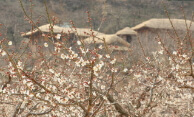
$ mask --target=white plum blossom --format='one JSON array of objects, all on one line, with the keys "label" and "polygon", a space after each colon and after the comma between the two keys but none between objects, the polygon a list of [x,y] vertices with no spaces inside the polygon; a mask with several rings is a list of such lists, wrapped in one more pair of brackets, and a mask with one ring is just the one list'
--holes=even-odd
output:
[{"label": "white plum blossom", "polygon": [[83,82],[83,86],[85,87],[89,87],[89,83],[87,82]]},{"label": "white plum blossom", "polygon": [[123,72],[127,72],[129,70],[126,68],[124,68]]},{"label": "white plum blossom", "polygon": [[60,77],[61,74],[59,73],[55,73],[55,77]]},{"label": "white plum blossom", "polygon": [[78,54],[73,51],[71,51],[70,59],[73,59],[78,57]]},{"label": "white plum blossom", "polygon": [[116,60],[115,58],[109,63],[114,64],[115,64]]},{"label": "white plum blossom", "polygon": [[57,100],[59,102],[61,102],[61,97],[56,95],[53,97],[53,98]]},{"label": "white plum blossom", "polygon": [[2,50],[1,52],[2,56],[5,56],[6,54],[6,52]]},{"label": "white plum blossom", "polygon": [[29,90],[27,90],[23,92],[25,93],[23,94],[29,95],[30,91],[29,93]]},{"label": "white plum blossom", "polygon": [[80,45],[81,45],[81,43],[78,39],[77,44]]},{"label": "white plum blossom", "polygon": [[102,55],[99,54],[98,57],[100,60],[102,57]]},{"label": "white plum blossom", "polygon": [[97,77],[98,75],[97,71],[98,73],[102,68],[104,66],[104,62],[102,61],[101,61],[93,67],[94,73]]},{"label": "white plum blossom", "polygon": [[55,45],[57,46],[61,46],[61,43],[60,42],[56,42]]},{"label": "white plum blossom", "polygon": [[89,50],[88,49],[84,50],[81,46],[80,49],[82,53],[82,54],[86,54]]},{"label": "white plum blossom", "polygon": [[31,82],[27,82],[27,86],[30,87],[34,86],[32,85],[34,84],[30,81]]},{"label": "white plum blossom", "polygon": [[56,72],[52,69],[50,69],[48,70],[52,73],[54,73]]},{"label": "white plum blossom", "polygon": [[67,57],[63,54],[61,54],[61,58],[64,59]]},{"label": "white plum blossom", "polygon": [[172,61],[172,58],[170,56],[168,60],[171,61]]},{"label": "white plum blossom", "polygon": [[15,68],[13,66],[11,62],[9,62],[8,69],[9,67],[9,71],[12,75],[12,78],[16,73]]},{"label": "white plum blossom", "polygon": [[4,50],[0,49],[0,52],[3,57],[4,55],[5,57],[6,53]]},{"label": "white plum blossom", "polygon": [[53,48],[55,49],[55,51],[59,53],[61,49],[62,48],[57,47]]},{"label": "white plum blossom", "polygon": [[173,65],[171,68],[171,70],[175,70],[177,68]]},{"label": "white plum blossom", "polygon": [[76,67],[77,65],[78,67],[87,65],[89,62],[88,60],[84,61],[85,60],[81,57],[82,58],[78,58],[80,59],[74,63],[76,63]]},{"label": "white plum blossom", "polygon": [[84,66],[88,64],[89,63],[88,59],[87,61],[83,61],[81,65]]},{"label": "white plum blossom", "polygon": [[181,55],[185,58],[188,56],[185,54]]},{"label": "white plum blossom", "polygon": [[158,80],[162,80],[163,78],[160,76],[158,76]]},{"label": "white plum blossom", "polygon": [[61,34],[57,34],[56,37],[56,39],[60,39],[61,38]]},{"label": "white plum blossom", "polygon": [[141,74],[134,74],[134,77],[138,78],[142,76]]},{"label": "white plum blossom", "polygon": [[104,90],[105,89],[105,85],[101,85],[101,89]]},{"label": "white plum blossom", "polygon": [[11,40],[10,42],[9,40],[8,45],[12,45],[13,44]]},{"label": "white plum blossom", "polygon": [[18,66],[21,66],[22,64],[22,62],[20,61],[18,61]]},{"label": "white plum blossom", "polygon": [[146,60],[149,61],[150,61],[150,57],[146,57]]},{"label": "white plum blossom", "polygon": [[149,72],[147,70],[143,70],[143,73],[146,74]]},{"label": "white plum blossom", "polygon": [[36,97],[39,97],[40,99],[41,96],[39,92],[38,94],[37,92]]},{"label": "white plum blossom", "polygon": [[55,44],[55,48],[54,48],[56,52],[58,52],[59,53],[61,49],[61,43],[57,42]]},{"label": "white plum blossom", "polygon": [[100,44],[99,49],[103,49],[102,44],[101,46]]},{"label": "white plum blossom", "polygon": [[108,54],[105,55],[107,56],[105,57],[110,58],[110,55]]},{"label": "white plum blossom", "polygon": [[162,50],[158,51],[159,54],[163,54],[164,52],[163,48]]},{"label": "white plum blossom", "polygon": [[73,53],[73,58],[77,58],[78,56],[78,54],[76,52],[74,55]]},{"label": "white plum blossom", "polygon": [[34,97],[34,95],[35,94],[31,93],[28,95],[30,98]]},{"label": "white plum blossom", "polygon": [[60,101],[63,103],[67,103],[69,100],[69,98],[67,97],[64,98]]},{"label": "white plum blossom", "polygon": [[117,68],[112,68],[111,71],[116,73],[118,70]]},{"label": "white plum blossom", "polygon": [[100,61],[100,63],[95,65],[93,68],[94,71],[100,71],[103,66],[104,66],[104,62],[102,61]]},{"label": "white plum blossom", "polygon": [[177,55],[177,52],[175,51],[172,52],[174,53],[172,54]]},{"label": "white plum blossom", "polygon": [[47,95],[46,94],[45,100],[49,100],[50,97]]},{"label": "white plum blossom", "polygon": [[46,47],[48,47],[48,43],[45,42],[44,45]]},{"label": "white plum blossom", "polygon": [[21,61],[18,61],[17,66],[17,68],[23,70],[23,66]]},{"label": "white plum blossom", "polygon": [[71,46],[68,51],[69,51],[70,54],[67,55],[61,54],[61,58],[64,59],[74,59],[78,57],[78,55],[75,51],[71,50]]},{"label": "white plum blossom", "polygon": [[175,68],[178,70],[179,68],[180,70],[180,65],[178,63]]},{"label": "white plum blossom", "polygon": [[98,74],[98,72],[94,72],[95,77],[96,76],[100,76]]},{"label": "white plum blossom", "polygon": [[83,58],[82,57],[79,59],[80,60],[75,62],[78,67],[82,66],[80,65],[83,61]]}]

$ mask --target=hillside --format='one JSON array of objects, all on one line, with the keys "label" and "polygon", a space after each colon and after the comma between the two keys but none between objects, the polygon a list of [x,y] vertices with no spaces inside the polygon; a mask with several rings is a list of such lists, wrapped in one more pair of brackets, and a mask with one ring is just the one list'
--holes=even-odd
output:
[{"label": "hillside", "polygon": [[[68,22],[72,19],[77,27],[86,27],[90,24],[87,23],[87,15],[86,11],[90,11],[90,16],[91,14],[93,28],[97,30],[99,28],[102,19],[105,19],[100,28],[100,31],[106,33],[114,33],[118,30],[124,27],[128,26],[132,27],[143,21],[147,20],[151,18],[162,18],[167,17],[164,11],[164,5],[168,11],[171,18],[183,18],[183,14],[180,8],[182,6],[186,15],[187,19],[192,19],[192,14],[194,10],[194,1],[170,1],[164,0],[163,4],[160,0],[105,0],[89,0],[58,0],[57,2],[54,0],[47,0],[47,4],[49,9],[50,16],[55,16],[59,18],[59,23]],[[1,0],[0,3],[0,23],[4,24],[7,29],[7,34],[9,38],[19,37],[20,32],[25,32],[32,28],[27,21],[24,21],[24,15],[18,0]],[[29,15],[31,14],[34,21],[37,21],[40,17],[40,23],[37,25],[41,25],[47,23],[48,23],[45,9],[43,0],[33,0],[32,3],[35,4],[31,7],[31,3],[27,0],[23,0],[24,7]],[[32,9],[32,13],[30,9]]]}]

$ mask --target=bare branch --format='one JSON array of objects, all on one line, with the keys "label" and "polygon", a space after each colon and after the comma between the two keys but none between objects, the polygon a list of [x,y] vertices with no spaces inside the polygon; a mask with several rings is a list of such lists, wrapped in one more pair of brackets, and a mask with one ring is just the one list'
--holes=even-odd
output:
[{"label": "bare branch", "polygon": [[16,107],[12,117],[17,117],[17,115],[20,109],[22,102],[19,102]]}]

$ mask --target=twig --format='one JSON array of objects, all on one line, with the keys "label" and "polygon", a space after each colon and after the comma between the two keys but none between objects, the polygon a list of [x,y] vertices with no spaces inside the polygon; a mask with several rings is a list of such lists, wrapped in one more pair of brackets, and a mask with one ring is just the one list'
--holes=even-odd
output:
[{"label": "twig", "polygon": [[170,17],[166,7],[164,4],[163,2],[164,10],[169,20],[175,34],[177,38],[176,37],[178,45],[180,45],[180,39],[178,33],[177,33],[173,24]]},{"label": "twig", "polygon": [[99,106],[94,112],[91,116],[91,117],[95,117],[95,116],[100,109],[104,103],[104,102],[103,98]]},{"label": "twig", "polygon": [[137,36],[138,40],[139,43],[144,56],[146,58],[145,50],[144,49],[140,40],[139,35],[138,38]]},{"label": "twig", "polygon": [[115,108],[117,111],[118,112],[122,115],[127,117],[132,116],[132,117],[136,117],[135,114],[134,114],[130,112],[128,112],[117,102],[115,100],[110,94],[106,94],[100,91],[95,88],[93,88],[95,91],[107,97],[108,101],[113,104]]},{"label": "twig", "polygon": [[21,70],[26,77],[34,83],[41,87],[42,88],[47,92],[50,93],[54,93],[48,89],[44,86],[42,85],[32,78],[22,70]]},{"label": "twig", "polygon": [[17,117],[17,115],[21,106],[22,102],[19,102],[17,105],[12,117]]},{"label": "twig", "polygon": [[8,81],[3,85],[2,90],[4,90],[4,87],[5,89],[10,82],[11,82],[11,77],[9,73],[8,76],[9,74],[8,79]]},{"label": "twig", "polygon": [[30,112],[25,116],[27,117],[31,115],[44,115],[49,113],[55,108],[52,108],[43,112],[37,113]]},{"label": "twig", "polygon": [[[92,95],[93,86],[91,85],[93,85],[94,71],[93,69],[94,65],[94,61],[92,61],[91,66],[91,74],[89,88],[89,102],[87,111],[90,112],[90,111],[92,107],[92,103],[93,93]],[[87,114],[86,116],[88,116]]]}]

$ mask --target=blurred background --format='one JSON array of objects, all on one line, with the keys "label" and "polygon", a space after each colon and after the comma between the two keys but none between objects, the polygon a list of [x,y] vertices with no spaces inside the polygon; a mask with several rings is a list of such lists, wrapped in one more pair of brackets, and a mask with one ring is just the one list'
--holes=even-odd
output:
[{"label": "blurred background", "polygon": [[[194,10],[194,1],[192,0],[132,0],[56,0],[47,0],[47,4],[49,9],[50,17],[54,16],[58,18],[58,25],[64,26],[68,26],[70,20],[74,21],[76,27],[82,28],[87,28],[90,26],[87,22],[87,15],[86,11],[89,11],[91,16],[92,20],[93,29],[105,33],[109,34],[114,33],[121,29],[125,27],[132,27],[138,24],[151,18],[167,18],[165,11],[164,13],[165,6],[168,11],[171,18],[180,18],[185,19],[182,12],[181,7],[183,8],[187,19],[192,20],[192,14]],[[20,33],[29,31],[32,28],[28,21],[25,21],[24,14],[18,0],[0,0],[0,23],[4,25],[3,33],[11,40],[17,43],[17,41],[21,39]],[[22,0],[25,8],[27,12],[32,18],[35,22],[39,21],[38,27],[39,26],[49,23],[48,22],[44,5],[44,0],[30,0]],[[32,7],[31,2],[33,5]]]}]

